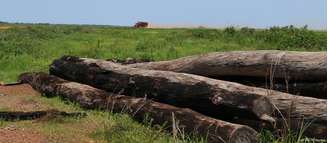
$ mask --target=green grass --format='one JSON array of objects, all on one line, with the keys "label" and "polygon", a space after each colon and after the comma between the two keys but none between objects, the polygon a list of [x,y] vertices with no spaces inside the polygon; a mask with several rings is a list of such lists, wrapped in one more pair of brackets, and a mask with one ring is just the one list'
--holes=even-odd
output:
[{"label": "green grass", "polygon": [[[314,31],[304,28],[296,28],[292,26],[284,27],[273,27],[269,29],[236,28],[230,27],[222,29],[138,29],[123,27],[96,26],[56,25],[38,24],[40,25],[22,24],[11,24],[3,23],[4,26],[11,26],[11,28],[0,30],[0,81],[8,82],[12,82],[16,80],[17,76],[23,72],[34,71],[47,71],[50,63],[55,59],[65,55],[72,55],[84,57],[108,59],[114,58],[119,59],[124,59],[128,57],[156,60],[167,60],[185,56],[218,51],[251,50],[282,50],[305,51],[326,51],[326,31]],[[21,126],[30,126],[49,134],[55,134],[61,132],[68,133],[62,136],[72,136],[80,132],[71,128],[64,127],[70,125],[77,126],[86,124],[90,122],[97,124],[97,130],[90,134],[90,137],[105,142],[152,142],[153,138],[158,142],[204,142],[196,138],[191,138],[186,135],[182,135],[177,139],[164,132],[162,128],[139,124],[126,115],[105,113],[98,111],[86,111],[89,114],[87,118],[83,118],[72,121],[69,119],[61,121],[46,122],[37,126],[27,122],[22,122]],[[299,143],[299,136],[292,133],[287,137],[274,137],[271,133],[263,132],[260,137],[262,142],[285,143]],[[76,105],[65,105],[58,99],[45,99],[46,104],[52,105],[70,111],[84,111],[76,107]],[[0,121],[0,126],[7,124],[7,122]],[[287,138],[297,138],[291,141]]]},{"label": "green grass", "polygon": [[112,58],[123,59],[128,57],[158,60],[163,60],[172,59],[185,56],[218,51],[249,50],[270,50],[274,49],[279,50],[316,51],[326,50],[326,32],[322,31],[312,31],[305,28],[283,27],[275,27],[265,30],[257,30],[250,28],[246,28],[236,29],[232,27],[224,29],[140,29],[104,26],[85,26],[63,25],[12,25],[12,28],[5,30],[0,30],[0,63],[1,67],[0,74],[0,80],[7,82],[15,81],[17,76],[22,72],[31,71],[47,71],[48,67],[52,60],[63,55],[74,55],[83,57],[100,58],[107,59]]}]

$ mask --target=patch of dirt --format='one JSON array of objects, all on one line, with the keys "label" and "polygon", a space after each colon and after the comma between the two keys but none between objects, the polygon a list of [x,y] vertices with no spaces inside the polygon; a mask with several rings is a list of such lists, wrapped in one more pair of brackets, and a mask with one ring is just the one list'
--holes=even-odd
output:
[{"label": "patch of dirt", "polygon": [[37,96],[41,94],[39,93],[32,88],[29,84],[16,84],[14,85],[0,85],[0,95],[11,95],[26,96],[26,95],[33,96]]},{"label": "patch of dirt", "polygon": [[46,138],[39,133],[32,131],[24,129],[20,129],[10,126],[12,127],[8,126],[10,127],[0,128],[0,143],[46,143],[48,142]]},{"label": "patch of dirt", "polygon": [[[98,142],[88,136],[97,128],[91,124],[77,120],[78,123],[67,121],[63,118],[62,119],[63,115],[54,116],[50,114],[38,119],[30,120],[17,120],[13,121],[9,120],[5,120],[3,126],[0,122],[0,143],[43,143],[54,142],[77,143],[82,142],[89,143],[93,143]],[[0,112],[10,112],[24,112],[24,113],[28,112],[43,111],[47,110],[56,109],[57,107],[47,101],[42,99],[39,93],[33,89],[30,85],[26,84],[19,84],[3,85],[2,86],[0,82]],[[63,116],[80,117],[85,117],[78,112],[69,112],[73,114]],[[48,124],[56,124],[55,130]],[[51,123],[48,122],[51,120]]]},{"label": "patch of dirt", "polygon": [[0,110],[13,111],[25,111],[25,112],[30,111],[34,111],[47,110],[51,108],[47,105],[41,103],[31,96],[29,95],[24,96],[10,95],[6,95],[4,96],[0,96]]},{"label": "patch of dirt", "polygon": [[30,111],[34,111],[47,110],[51,108],[47,105],[41,103],[36,96],[37,96],[41,95],[36,91],[29,85],[27,84],[17,84],[13,85],[4,85],[0,86],[0,110],[11,111],[25,111],[25,112]]}]

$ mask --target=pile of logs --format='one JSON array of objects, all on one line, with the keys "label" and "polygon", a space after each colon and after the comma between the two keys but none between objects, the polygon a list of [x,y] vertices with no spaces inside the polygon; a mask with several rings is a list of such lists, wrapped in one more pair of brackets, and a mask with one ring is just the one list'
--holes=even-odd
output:
[{"label": "pile of logs", "polygon": [[239,52],[226,52],[187,57],[169,61],[128,64],[123,65],[104,60],[83,58],[71,56],[64,56],[53,61],[49,68],[50,74],[43,73],[24,73],[19,78],[19,82],[29,83],[32,87],[48,96],[57,95],[80,104],[82,108],[93,109],[101,109],[116,113],[125,112],[138,121],[143,121],[146,115],[155,124],[167,124],[170,130],[182,130],[187,133],[205,137],[210,142],[252,143],[257,141],[258,131],[262,129],[299,131],[301,127],[305,127],[304,134],[308,137],[321,139],[326,137],[327,127],[326,120],[326,52],[292,52],[270,51],[241,51]]}]

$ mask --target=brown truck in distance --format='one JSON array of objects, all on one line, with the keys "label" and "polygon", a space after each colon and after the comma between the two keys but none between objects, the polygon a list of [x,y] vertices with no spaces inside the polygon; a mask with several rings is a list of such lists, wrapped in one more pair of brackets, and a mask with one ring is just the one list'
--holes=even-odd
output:
[{"label": "brown truck in distance", "polygon": [[137,22],[134,26],[134,28],[147,28],[149,24],[147,23],[149,22],[142,22],[141,21]]}]

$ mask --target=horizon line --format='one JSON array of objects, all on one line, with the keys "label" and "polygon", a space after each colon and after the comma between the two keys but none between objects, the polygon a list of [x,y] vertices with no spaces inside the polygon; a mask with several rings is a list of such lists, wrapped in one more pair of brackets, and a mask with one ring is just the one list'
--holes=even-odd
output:
[{"label": "horizon line", "polygon": [[[144,22],[148,22],[150,26],[149,29],[153,28],[156,29],[165,29],[184,28],[198,28],[217,29],[222,29],[230,27],[238,28],[237,29],[245,27],[249,28],[260,29],[268,29],[274,27],[280,27],[293,26],[297,28],[301,28],[307,26],[307,29],[311,30],[326,31],[327,31],[327,24],[326,27],[318,28],[309,27],[307,24],[301,26],[299,25],[292,25],[294,24],[286,25],[274,25],[262,27],[260,27],[245,25],[230,24],[224,25],[216,25],[196,24],[162,24],[154,23],[146,21],[142,21]],[[89,26],[104,26],[123,27],[133,27],[135,23],[140,22],[138,21],[135,22],[130,25],[125,25],[105,24],[85,23],[65,23],[45,22],[21,22],[15,21],[17,22],[11,21],[1,21],[0,19],[0,24],[4,23],[7,24],[38,24],[61,25],[73,25],[84,26],[82,25]]]}]

